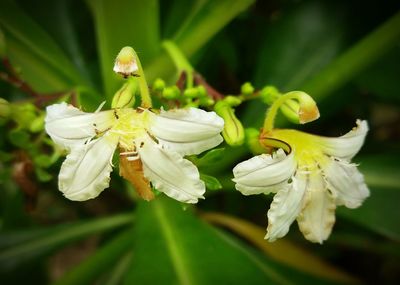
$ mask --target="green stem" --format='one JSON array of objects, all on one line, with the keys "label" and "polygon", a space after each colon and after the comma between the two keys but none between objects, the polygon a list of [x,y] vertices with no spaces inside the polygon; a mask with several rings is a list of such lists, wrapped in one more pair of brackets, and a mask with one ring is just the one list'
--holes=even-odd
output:
[{"label": "green stem", "polygon": [[361,71],[372,64],[384,54],[398,43],[400,36],[400,12],[398,12],[384,23],[349,49],[325,69],[309,81],[304,84],[300,90],[303,90],[310,94],[316,99],[320,100],[342,86],[357,75]]},{"label": "green stem", "polygon": [[138,72],[137,72],[139,76],[138,79],[140,91],[141,101],[141,107],[146,108],[151,108],[152,106],[152,101],[149,90],[148,86],[143,69],[139,58],[136,52],[134,52],[135,57],[138,68]]},{"label": "green stem", "polygon": [[298,93],[291,92],[281,96],[281,97],[275,100],[271,107],[267,109],[266,115],[263,127],[263,132],[267,132],[272,131],[277,113],[279,109],[285,102],[286,101],[290,99],[299,99],[299,97]]},{"label": "green stem", "polygon": [[186,72],[187,79],[186,80],[187,84],[187,88],[191,88],[193,85],[193,68],[185,56],[179,48],[173,41],[167,40],[162,43],[163,47],[167,52],[173,61],[179,73],[184,72]]}]

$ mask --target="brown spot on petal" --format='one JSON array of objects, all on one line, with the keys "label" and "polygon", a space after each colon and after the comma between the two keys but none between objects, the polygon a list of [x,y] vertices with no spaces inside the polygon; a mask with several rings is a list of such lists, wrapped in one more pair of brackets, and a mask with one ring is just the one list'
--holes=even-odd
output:
[{"label": "brown spot on petal", "polygon": [[120,159],[120,176],[131,182],[140,197],[147,201],[154,199],[154,194],[151,189],[150,183],[144,176],[142,163],[140,159],[138,159],[131,161],[127,159],[127,156],[122,156],[121,154]]}]

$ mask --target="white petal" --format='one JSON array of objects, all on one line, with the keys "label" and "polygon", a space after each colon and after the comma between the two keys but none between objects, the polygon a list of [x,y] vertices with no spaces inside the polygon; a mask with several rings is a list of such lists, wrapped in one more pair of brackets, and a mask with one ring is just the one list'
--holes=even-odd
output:
[{"label": "white petal", "polygon": [[324,152],[329,155],[340,158],[348,159],[348,160],[355,156],[361,148],[364,142],[366,135],[368,131],[368,126],[367,121],[356,120],[357,126],[352,130],[346,134],[340,137],[336,138],[331,138],[319,137],[321,146]]},{"label": "white petal", "polygon": [[344,205],[349,208],[355,208],[359,207],[362,203],[369,195],[369,191],[367,186],[364,181],[363,175],[359,172],[356,166],[345,161],[338,161],[333,159],[324,169],[325,174],[329,189],[335,192],[337,199],[337,205]]},{"label": "white petal", "polygon": [[274,197],[273,201],[268,212],[268,223],[267,234],[265,238],[272,242],[273,241],[286,235],[289,230],[290,226],[299,214],[302,207],[302,200],[306,189],[307,183],[307,175],[296,175],[293,179],[292,183],[286,187],[278,191],[278,192]]},{"label": "white petal", "polygon": [[63,192],[65,197],[71,200],[78,201],[83,201],[97,197],[104,189],[108,187],[110,178],[110,173],[112,170],[112,166],[111,161],[116,147],[118,143],[118,137],[106,135],[98,139],[92,141],[86,144],[73,147],[70,153],[62,165],[59,176],[59,189]]},{"label": "white petal", "polygon": [[251,195],[255,194],[275,192],[283,187],[287,186],[287,181],[293,174],[296,168],[296,163],[293,151],[288,155],[281,149],[280,149],[272,155],[264,154],[254,157],[235,166],[233,170],[235,186],[238,191],[245,195]]},{"label": "white petal", "polygon": [[300,230],[306,239],[313,242],[321,243],[328,238],[330,234],[335,221],[335,197],[328,191],[326,189],[325,181],[320,173],[310,173],[303,202],[303,207],[297,219]]},{"label": "white petal", "polygon": [[65,103],[55,104],[47,107],[46,111],[45,126],[46,131],[50,136],[54,142],[63,148],[69,149],[75,145],[83,144],[85,142],[96,135],[96,131],[103,132],[113,125],[115,118],[112,110],[94,113],[86,113],[72,106]]},{"label": "white petal", "polygon": [[198,154],[206,150],[214,147],[221,143],[223,140],[220,133],[223,129],[224,123],[223,119],[218,116],[215,112],[207,112],[203,110],[194,108],[190,108],[188,109],[179,109],[167,111],[161,110],[160,115],[155,115],[150,130],[153,135],[159,140],[160,144],[166,148],[179,153],[183,155]]},{"label": "white petal", "polygon": [[156,143],[148,136],[145,136],[136,140],[136,143],[141,160],[143,164],[144,175],[153,185],[156,189],[179,201],[189,203],[197,203],[198,199],[203,197],[205,190],[204,182],[200,180],[199,173],[195,165],[188,160],[182,158],[182,156],[175,152],[166,150]]}]

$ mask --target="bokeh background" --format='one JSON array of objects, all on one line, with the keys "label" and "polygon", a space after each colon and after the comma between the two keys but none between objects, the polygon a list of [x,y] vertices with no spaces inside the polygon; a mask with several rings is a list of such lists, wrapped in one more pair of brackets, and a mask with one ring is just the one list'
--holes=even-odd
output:
[{"label": "bokeh background", "polygon": [[[0,0],[0,92],[2,113],[0,131],[0,284],[197,284],[400,284],[400,93],[400,6],[398,1],[331,1],[179,0],[157,1],[99,0],[19,1]],[[338,207],[335,227],[329,240],[322,245],[307,243],[294,223],[287,237],[272,244],[263,239],[267,222],[266,213],[272,196],[241,196],[230,181],[232,166],[252,155],[246,146],[233,148],[224,145],[196,160],[201,172],[219,180],[211,179],[205,200],[194,207],[182,205],[160,195],[151,203],[140,201],[129,186],[114,171],[110,188],[93,200],[79,203],[66,200],[57,189],[57,177],[63,156],[52,144],[43,129],[45,105],[73,98],[84,110],[93,111],[105,99],[109,107],[111,98],[123,81],[112,72],[113,60],[122,46],[131,45],[141,58],[149,84],[160,77],[172,86],[179,75],[161,45],[163,39],[173,40],[208,83],[224,94],[239,94],[242,83],[250,82],[258,89],[271,84],[283,91],[304,90],[317,100],[322,117],[317,121],[297,128],[328,136],[339,136],[352,128],[358,118],[369,120],[370,130],[365,145],[355,159],[371,190],[371,195],[360,209],[352,210]],[[235,112],[245,127],[261,128],[267,106],[256,100],[240,106]],[[290,126],[285,120],[279,120],[281,126]]]}]

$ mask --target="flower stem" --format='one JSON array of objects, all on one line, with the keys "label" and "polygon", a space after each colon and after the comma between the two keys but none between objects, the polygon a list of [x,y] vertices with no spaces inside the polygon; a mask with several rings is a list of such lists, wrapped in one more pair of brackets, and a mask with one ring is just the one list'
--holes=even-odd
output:
[{"label": "flower stem", "polygon": [[274,125],[275,118],[279,109],[285,102],[286,101],[290,99],[297,99],[299,95],[291,93],[288,93],[284,95],[279,97],[271,106],[271,107],[267,109],[266,116],[264,122],[263,128],[263,132],[268,132],[272,130]]},{"label": "flower stem", "polygon": [[187,59],[182,52],[175,43],[169,40],[167,40],[162,43],[163,47],[167,52],[173,61],[179,73],[185,72],[187,77],[186,78],[187,86],[185,87],[189,88],[193,87],[193,68]]},{"label": "flower stem", "polygon": [[303,85],[301,89],[306,91],[307,93],[312,94],[314,98],[320,100],[342,86],[357,75],[360,72],[372,64],[398,43],[400,36],[400,12],[397,13],[357,43],[349,49],[319,74]]},{"label": "flower stem", "polygon": [[135,57],[138,68],[137,74],[139,75],[138,79],[140,91],[141,101],[141,107],[146,108],[151,108],[152,106],[152,101],[149,90],[148,86],[143,69],[140,61],[138,56],[136,52],[134,52]]}]

